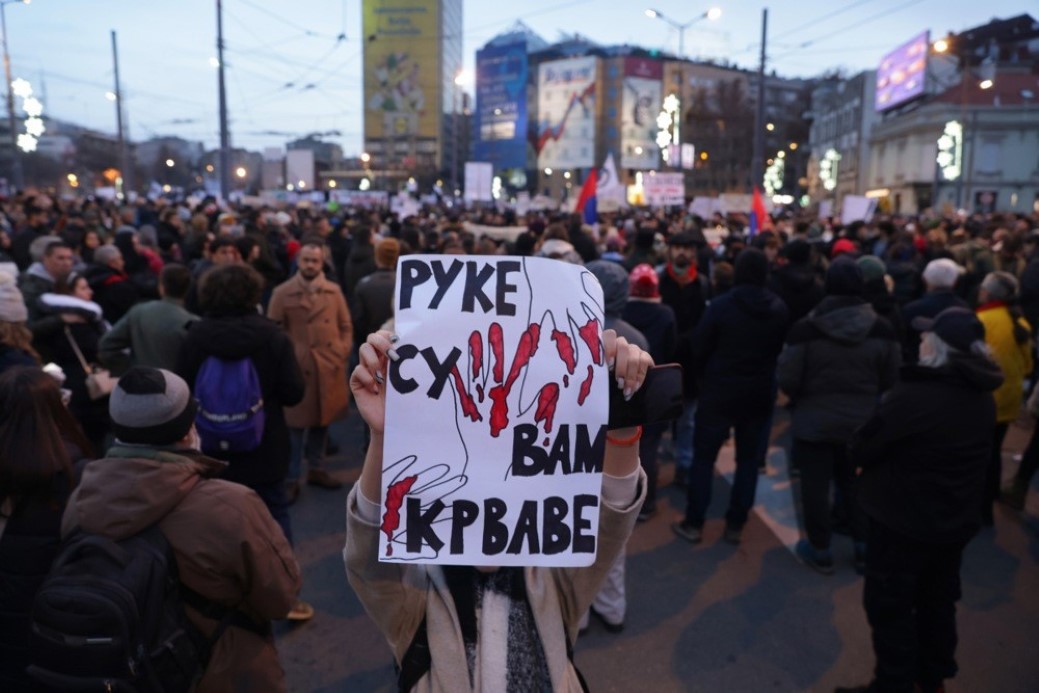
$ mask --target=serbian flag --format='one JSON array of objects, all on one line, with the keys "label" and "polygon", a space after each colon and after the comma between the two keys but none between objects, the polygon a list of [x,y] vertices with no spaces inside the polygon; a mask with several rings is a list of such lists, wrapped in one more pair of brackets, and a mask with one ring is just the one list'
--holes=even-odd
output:
[{"label": "serbian flag", "polygon": [[753,192],[752,207],[750,217],[749,236],[754,236],[760,231],[771,228],[771,220],[766,211],[763,199],[759,189],[755,186]]},{"label": "serbian flag", "polygon": [[586,223],[591,224],[597,223],[597,200],[596,196],[597,184],[597,170],[592,168],[582,187],[576,206],[576,211],[581,212]]}]

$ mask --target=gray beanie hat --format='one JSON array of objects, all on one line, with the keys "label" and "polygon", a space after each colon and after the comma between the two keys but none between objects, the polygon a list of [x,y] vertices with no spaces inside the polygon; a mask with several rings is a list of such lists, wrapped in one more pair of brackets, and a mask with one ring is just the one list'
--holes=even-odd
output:
[{"label": "gray beanie hat", "polygon": [[28,315],[24,300],[13,276],[5,272],[0,272],[0,322],[21,323],[27,321]]},{"label": "gray beanie hat", "polygon": [[605,312],[606,316],[619,316],[627,303],[629,294],[629,279],[627,271],[620,265],[614,262],[605,260],[596,260],[588,263],[586,267],[598,280],[602,288],[604,296]]},{"label": "gray beanie hat", "polygon": [[161,446],[176,443],[186,436],[195,420],[197,406],[185,381],[170,371],[146,367],[133,367],[122,376],[110,397],[109,410],[113,431],[120,442]]}]

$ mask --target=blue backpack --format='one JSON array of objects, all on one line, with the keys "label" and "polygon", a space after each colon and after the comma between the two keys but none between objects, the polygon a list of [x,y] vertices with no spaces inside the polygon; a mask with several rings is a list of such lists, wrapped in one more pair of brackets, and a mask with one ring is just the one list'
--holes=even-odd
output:
[{"label": "blue backpack", "polygon": [[195,380],[195,396],[200,406],[196,418],[196,428],[201,440],[202,451],[208,453],[250,452],[260,446],[265,424],[264,402],[258,375],[250,357],[234,360],[226,360],[210,355],[201,365]]}]

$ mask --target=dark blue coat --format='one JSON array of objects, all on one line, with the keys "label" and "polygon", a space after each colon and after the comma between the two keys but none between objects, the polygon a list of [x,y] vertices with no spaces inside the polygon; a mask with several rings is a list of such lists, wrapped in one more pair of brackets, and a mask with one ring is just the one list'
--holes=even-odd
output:
[{"label": "dark blue coat", "polygon": [[787,328],[789,311],[783,301],[769,289],[747,284],[740,284],[710,303],[694,334],[693,343],[693,366],[702,383],[698,407],[714,407],[725,413],[759,413],[772,407],[774,396],[774,382],[777,359],[782,348]]}]

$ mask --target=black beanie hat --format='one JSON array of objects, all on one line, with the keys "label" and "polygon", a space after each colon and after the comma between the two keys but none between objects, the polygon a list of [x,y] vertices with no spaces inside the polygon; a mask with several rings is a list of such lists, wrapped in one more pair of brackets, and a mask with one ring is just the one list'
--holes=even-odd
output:
[{"label": "black beanie hat", "polygon": [[766,284],[768,272],[768,260],[764,253],[756,248],[747,248],[740,253],[736,260],[734,274],[734,285],[744,284],[762,287]]},{"label": "black beanie hat", "polygon": [[825,291],[827,295],[836,296],[854,296],[861,297],[864,291],[864,278],[862,270],[854,259],[848,256],[842,255],[833,260],[826,274],[825,283]]}]

